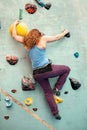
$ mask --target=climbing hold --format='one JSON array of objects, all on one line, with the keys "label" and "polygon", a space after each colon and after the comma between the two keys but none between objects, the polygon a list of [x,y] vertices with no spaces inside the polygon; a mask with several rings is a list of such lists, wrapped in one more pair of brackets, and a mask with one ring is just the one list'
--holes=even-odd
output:
[{"label": "climbing hold", "polygon": [[25,3],[25,9],[28,13],[33,14],[37,11],[37,9],[36,5],[27,3],[26,5]]},{"label": "climbing hold", "polygon": [[8,117],[10,116],[6,115],[5,114],[4,119],[8,120],[10,118]]},{"label": "climbing hold", "polygon": [[51,6],[51,3],[46,3],[45,6],[46,9],[49,10]]},{"label": "climbing hold", "polygon": [[6,57],[6,61],[11,65],[15,65],[18,61],[18,58],[15,56],[7,55]]},{"label": "climbing hold", "polygon": [[45,7],[45,4],[40,0],[35,0],[37,4],[41,6],[41,7]]},{"label": "climbing hold", "polygon": [[31,79],[25,76],[23,76],[23,78],[21,80],[22,90],[26,91],[31,90],[35,90],[35,87]]},{"label": "climbing hold", "polygon": [[37,111],[38,109],[37,108],[33,108],[33,111]]},{"label": "climbing hold", "polygon": [[19,20],[22,20],[23,18],[23,9],[19,9]]},{"label": "climbing hold", "polygon": [[32,103],[32,98],[30,97],[31,98],[26,98],[24,101],[25,105],[30,106]]},{"label": "climbing hold", "polygon": [[35,0],[37,4],[41,6],[42,7],[43,7],[48,10],[50,9],[51,5],[51,3],[47,3],[45,4],[40,0]]},{"label": "climbing hold", "polygon": [[59,96],[54,95],[54,99],[56,103],[56,104],[61,103],[64,101],[63,99],[58,97]]},{"label": "climbing hold", "polygon": [[14,89],[11,90],[12,93],[16,93],[18,91]]},{"label": "climbing hold", "polygon": [[69,38],[70,36],[70,32],[68,32],[65,36],[65,37]]},{"label": "climbing hold", "polygon": [[0,30],[1,28],[1,20],[0,22]]},{"label": "climbing hold", "polygon": [[77,52],[75,52],[74,55],[77,59],[79,57],[79,53]]},{"label": "climbing hold", "polygon": [[68,94],[68,91],[65,91],[64,94]]},{"label": "climbing hold", "polygon": [[71,85],[72,89],[77,90],[81,85],[81,83],[77,80],[73,78],[69,78]]},{"label": "climbing hold", "polygon": [[13,104],[9,98],[10,97],[7,97],[4,99],[6,103],[6,107],[8,108],[12,106]]},{"label": "climbing hold", "polygon": [[[29,32],[29,30],[25,23],[21,22],[20,23],[16,25],[16,29],[17,35],[24,36],[26,36]],[[9,29],[9,33],[12,35],[13,25],[14,23],[10,25]]]},{"label": "climbing hold", "polygon": [[0,102],[1,100],[1,87],[0,89]]}]

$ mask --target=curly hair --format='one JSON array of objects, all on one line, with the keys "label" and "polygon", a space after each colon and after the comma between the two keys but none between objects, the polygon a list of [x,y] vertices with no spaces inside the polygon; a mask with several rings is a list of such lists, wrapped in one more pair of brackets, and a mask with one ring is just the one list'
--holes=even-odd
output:
[{"label": "curly hair", "polygon": [[33,29],[27,34],[29,35],[25,36],[24,41],[24,46],[25,46],[29,49],[30,49],[34,46],[37,45],[42,35],[42,33],[37,29]]}]

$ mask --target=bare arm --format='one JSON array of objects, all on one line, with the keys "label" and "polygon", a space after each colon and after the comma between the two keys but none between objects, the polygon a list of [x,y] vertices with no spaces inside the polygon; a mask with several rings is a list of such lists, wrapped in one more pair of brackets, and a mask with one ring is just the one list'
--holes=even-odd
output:
[{"label": "bare arm", "polygon": [[12,37],[17,41],[23,43],[24,39],[24,37],[22,36],[17,35],[16,28],[17,24],[21,23],[19,22],[21,21],[15,21],[13,25],[12,33]]},{"label": "bare arm", "polygon": [[64,30],[63,32],[54,36],[45,36],[44,34],[43,39],[44,40],[46,41],[44,42],[51,42],[59,40],[63,38],[69,31],[68,30]]}]

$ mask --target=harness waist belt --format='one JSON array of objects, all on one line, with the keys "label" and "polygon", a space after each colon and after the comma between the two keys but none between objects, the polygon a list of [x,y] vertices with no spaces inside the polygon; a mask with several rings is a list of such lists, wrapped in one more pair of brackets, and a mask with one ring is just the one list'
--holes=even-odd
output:
[{"label": "harness waist belt", "polygon": [[50,71],[52,71],[52,67],[50,62],[49,64],[46,65],[37,69],[33,70],[33,75],[42,73]]}]

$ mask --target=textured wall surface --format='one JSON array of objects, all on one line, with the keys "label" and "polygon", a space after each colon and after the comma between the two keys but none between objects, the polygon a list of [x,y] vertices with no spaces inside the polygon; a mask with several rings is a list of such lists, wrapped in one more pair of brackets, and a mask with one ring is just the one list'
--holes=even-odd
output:
[{"label": "textured wall surface", "polygon": [[[34,103],[30,106],[26,106],[29,110],[33,111],[33,108],[37,108],[37,111],[33,115],[28,112],[21,106],[14,102],[12,108],[7,108],[4,100],[6,96],[3,94],[1,94],[0,109],[0,130],[49,130],[53,130],[54,127],[57,130],[87,130],[87,86],[87,29],[87,0],[51,0],[49,1],[43,0],[44,3],[50,2],[52,5],[50,9],[48,10],[37,5],[38,4],[33,0],[0,0],[0,21],[1,25],[0,34],[0,87],[25,106],[24,101],[26,97],[32,97]],[[26,51],[21,44],[13,40],[9,33],[9,27],[14,21],[19,19],[19,9],[23,9],[23,17],[22,21],[27,24],[29,30],[36,28],[48,35],[54,35],[61,32],[66,28],[70,31],[71,37],[69,38],[65,38],[59,41],[54,42],[47,45],[47,52],[48,58],[52,59],[53,63],[58,64],[64,64],[70,66],[71,70],[69,77],[73,77],[81,83],[81,87],[77,90],[73,90],[70,84],[69,78],[67,80],[61,92],[61,96],[64,100],[64,102],[58,105],[61,117],[63,118],[59,121],[54,118],[51,113],[49,107],[46,102],[42,90],[37,83],[35,91],[22,91],[21,86],[21,79],[24,75],[27,76],[32,75],[31,64]],[[17,64],[13,66],[9,65],[5,58],[7,54],[18,56],[19,60]],[[37,6],[37,11],[33,14],[28,14],[25,10],[25,3],[31,3]],[[52,88],[53,88],[56,78],[50,79],[50,83]],[[79,57],[77,59],[73,54],[77,52],[79,53]],[[11,92],[12,88],[16,90],[16,94]],[[40,117],[39,119],[35,119],[35,114]],[[8,120],[5,119],[4,116],[9,116]],[[45,124],[43,120],[47,121],[47,125]],[[65,94],[65,91],[68,91],[68,94]]]}]

